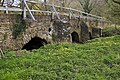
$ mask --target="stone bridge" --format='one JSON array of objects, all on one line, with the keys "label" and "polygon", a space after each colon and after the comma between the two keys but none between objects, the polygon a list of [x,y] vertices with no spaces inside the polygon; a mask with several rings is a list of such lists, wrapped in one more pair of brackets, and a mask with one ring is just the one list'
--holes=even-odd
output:
[{"label": "stone bridge", "polygon": [[36,49],[45,44],[50,43],[55,43],[68,42],[79,43],[83,43],[88,40],[92,38],[100,37],[101,35],[101,28],[99,27],[103,27],[103,23],[101,21],[100,23],[97,21],[93,21],[82,19],[77,19],[73,18],[69,19],[69,17],[62,16],[60,17],[64,17],[64,20],[62,21],[55,18],[54,19],[49,15],[35,15],[36,21],[28,20],[30,19],[23,20],[22,16],[18,14],[0,14],[0,48],[3,49],[10,49],[14,50],[25,49],[29,50],[34,49]]},{"label": "stone bridge", "polygon": [[[24,49],[29,50],[36,49],[46,44],[51,43],[71,42],[76,43],[83,43],[90,39],[98,37],[102,36],[101,35],[101,28],[105,26],[105,21],[103,18],[77,10],[69,8],[58,6],[51,4],[45,4],[31,0],[22,0],[22,9],[20,8],[14,8],[16,7],[10,8],[12,7],[8,5],[1,7],[0,8],[1,11],[4,11],[8,14],[0,14],[0,49],[10,49],[15,50]],[[44,4],[43,10],[33,10],[30,5],[30,3],[35,4],[40,4],[42,7]],[[14,14],[16,13],[9,14],[8,15],[9,11],[16,11],[20,13]],[[41,13],[45,13],[46,14],[41,14]],[[36,11],[36,15],[35,13]]]}]

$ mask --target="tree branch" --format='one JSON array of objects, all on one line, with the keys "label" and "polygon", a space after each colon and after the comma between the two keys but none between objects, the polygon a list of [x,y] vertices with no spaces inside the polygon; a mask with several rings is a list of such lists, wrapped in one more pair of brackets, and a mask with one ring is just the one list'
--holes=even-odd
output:
[{"label": "tree branch", "polygon": [[112,0],[113,2],[119,4],[120,6],[120,2],[113,0]]}]

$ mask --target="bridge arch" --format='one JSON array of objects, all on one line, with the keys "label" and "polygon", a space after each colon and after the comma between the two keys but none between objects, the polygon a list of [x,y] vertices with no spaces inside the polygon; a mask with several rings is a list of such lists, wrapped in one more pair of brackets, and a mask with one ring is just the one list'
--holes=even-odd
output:
[{"label": "bridge arch", "polygon": [[35,37],[37,36],[34,37],[27,43],[23,46],[22,51],[24,49],[29,50],[38,49],[48,43],[47,42],[46,40],[39,37]]},{"label": "bridge arch", "polygon": [[79,42],[79,37],[78,33],[74,31],[74,32],[71,33],[72,41],[74,43],[79,43],[80,41]]}]

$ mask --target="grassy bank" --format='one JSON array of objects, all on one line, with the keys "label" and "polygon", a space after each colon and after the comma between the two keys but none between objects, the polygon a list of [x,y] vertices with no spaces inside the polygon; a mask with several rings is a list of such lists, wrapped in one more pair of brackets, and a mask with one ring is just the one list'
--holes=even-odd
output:
[{"label": "grassy bank", "polygon": [[[6,58],[0,60],[0,80],[119,80],[120,78],[120,36],[114,36],[110,37],[97,39],[91,40],[93,41],[88,41],[88,43],[84,44],[73,44],[69,43],[57,44],[47,45],[37,50],[35,50],[31,52],[24,51],[20,51],[20,53],[24,53],[25,54],[19,57],[16,57],[13,54],[15,52],[9,51],[7,51],[6,54]],[[13,55],[14,56],[11,56],[11,54]]]}]

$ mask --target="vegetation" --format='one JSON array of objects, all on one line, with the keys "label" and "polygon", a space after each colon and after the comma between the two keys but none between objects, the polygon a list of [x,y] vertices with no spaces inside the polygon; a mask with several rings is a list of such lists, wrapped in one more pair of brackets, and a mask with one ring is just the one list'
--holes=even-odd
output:
[{"label": "vegetation", "polygon": [[[3,56],[1,60],[0,58],[0,80],[119,80],[120,78],[120,35],[114,36],[111,35],[113,35],[120,34],[120,30],[119,29],[115,27],[116,28],[107,28],[103,31],[106,37],[107,36],[112,36],[112,37],[103,38],[95,39],[89,41],[85,44],[74,44],[70,43],[56,44],[52,44],[39,48],[41,49],[31,51],[31,52],[23,50],[15,52],[16,51],[9,51],[11,50],[4,51],[4,58]],[[106,17],[107,18],[115,24],[119,24],[120,22],[120,4],[119,0],[76,0],[75,7],[76,7],[77,3],[81,5],[76,8],[82,10],[88,13],[93,13],[97,15]],[[26,28],[25,23],[24,21],[16,24],[15,23],[13,33],[14,38],[15,38]],[[69,0],[69,2],[65,0],[59,0],[55,3],[57,3],[61,6],[70,7],[71,4],[75,0]],[[28,4],[31,9],[47,9],[46,6],[33,4],[31,5]],[[10,3],[8,0],[8,6],[12,6],[14,2],[14,0],[10,0]],[[1,4],[2,7],[3,5],[5,0],[0,0]],[[21,27],[20,23],[23,23],[23,26]],[[44,0],[45,3],[47,3],[47,0]]]},{"label": "vegetation", "polygon": [[119,80],[120,78],[120,36],[113,36],[111,37],[96,39],[89,41],[85,44],[75,44],[69,43],[57,44],[53,44],[47,45],[37,50],[34,50],[30,52],[26,51],[19,51],[17,52],[18,54],[23,53],[25,54],[18,57],[16,57],[15,52],[11,51],[8,51],[4,52],[6,57],[5,58],[0,60],[0,80]]},{"label": "vegetation", "polygon": [[95,3],[98,1],[96,0],[93,2],[93,0],[78,0],[78,1],[82,7],[84,11],[84,12],[89,13],[94,9],[95,5]]},{"label": "vegetation", "polygon": [[107,27],[103,29],[102,34],[103,37],[113,36],[116,35],[120,35],[120,26],[110,26],[112,27]]},{"label": "vegetation", "polygon": [[120,26],[120,1],[118,0],[108,0],[108,10],[107,10],[109,15],[106,16],[109,20],[115,24],[119,24]]}]

